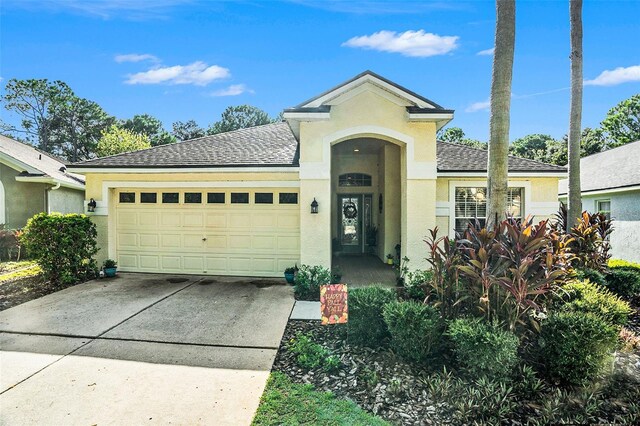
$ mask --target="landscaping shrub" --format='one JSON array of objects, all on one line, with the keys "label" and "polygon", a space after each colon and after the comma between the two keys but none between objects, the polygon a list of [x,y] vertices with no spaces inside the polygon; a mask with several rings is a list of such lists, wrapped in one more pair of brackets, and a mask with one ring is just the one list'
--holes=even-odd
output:
[{"label": "landscaping shrub", "polygon": [[609,269],[618,269],[631,270],[635,271],[640,272],[640,263],[631,262],[619,259],[610,259],[608,262]]},{"label": "landscaping shrub", "polygon": [[297,298],[303,300],[320,301],[320,285],[330,284],[331,278],[331,273],[328,269],[321,266],[316,266],[302,265],[299,269],[294,280],[294,291]]},{"label": "landscaping shrub", "polygon": [[620,326],[624,326],[627,322],[631,309],[628,303],[620,299],[608,290],[589,281],[572,281],[562,287],[562,301],[559,307],[560,310],[566,312],[577,312],[592,313],[612,325]]},{"label": "landscaping shrub", "polygon": [[538,342],[540,359],[545,366],[547,375],[552,379],[566,384],[579,385],[586,384],[599,374],[605,366],[606,362],[617,343],[617,329],[606,321],[592,313],[578,312],[560,312],[551,315],[548,319],[543,322]]},{"label": "landscaping shrub", "polygon": [[593,283],[605,287],[606,283],[604,274],[598,271],[591,269],[585,268],[575,270],[576,278],[581,281],[588,280]]},{"label": "landscaping shrub", "polygon": [[41,267],[45,278],[55,284],[64,286],[71,285],[96,276],[97,266],[93,257],[98,251],[96,243],[97,232],[95,224],[85,215],[72,214],[64,215],[57,213],[41,213],[32,217],[28,222],[21,240],[25,244],[28,251]]},{"label": "landscaping shrub", "polygon": [[439,313],[434,307],[413,301],[394,301],[385,305],[383,309],[383,315],[391,336],[392,346],[397,354],[410,361],[425,361],[438,350],[441,341],[442,327]]},{"label": "landscaping shrub", "polygon": [[290,341],[288,347],[289,351],[297,355],[296,360],[301,367],[308,369],[313,369],[321,367],[326,371],[330,371],[338,369],[340,365],[340,361],[335,355],[331,355],[329,351],[321,345],[313,342],[310,335],[298,333],[295,338]]},{"label": "landscaping shrub", "polygon": [[519,340],[513,333],[505,331],[478,318],[461,318],[451,322],[446,333],[451,343],[452,351],[462,370],[468,375],[475,378],[481,377],[504,378],[508,377],[511,373],[518,360],[517,353]]},{"label": "landscaping shrub", "polygon": [[349,291],[348,299],[349,303],[348,339],[350,343],[372,347],[380,346],[389,335],[388,329],[383,317],[383,309],[384,305],[395,300],[395,294],[391,290],[378,287],[367,287],[363,288],[357,288]]},{"label": "landscaping shrub", "polygon": [[614,293],[626,299],[628,299],[640,296],[640,271],[637,271],[632,268],[612,268],[609,273],[605,275],[606,287]]},{"label": "landscaping shrub", "polygon": [[422,302],[424,301],[427,295],[427,289],[430,288],[430,283],[433,278],[433,272],[429,270],[417,270],[412,272],[408,272],[405,280],[404,281],[404,288],[407,295],[410,299]]},{"label": "landscaping shrub", "polygon": [[22,231],[18,230],[12,230],[2,229],[0,224],[0,261],[5,260],[13,260],[19,261],[21,257],[21,239]]}]

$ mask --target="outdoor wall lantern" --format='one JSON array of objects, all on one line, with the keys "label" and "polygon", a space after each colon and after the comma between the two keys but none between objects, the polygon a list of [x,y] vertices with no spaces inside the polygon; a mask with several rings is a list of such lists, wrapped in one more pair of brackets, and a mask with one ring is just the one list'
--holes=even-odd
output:
[{"label": "outdoor wall lantern", "polygon": [[95,209],[97,205],[96,201],[92,198],[91,198],[87,206],[88,210],[88,212],[95,212]]},{"label": "outdoor wall lantern", "polygon": [[314,196],[314,198],[311,204],[311,213],[313,214],[317,214],[318,212],[318,203]]}]

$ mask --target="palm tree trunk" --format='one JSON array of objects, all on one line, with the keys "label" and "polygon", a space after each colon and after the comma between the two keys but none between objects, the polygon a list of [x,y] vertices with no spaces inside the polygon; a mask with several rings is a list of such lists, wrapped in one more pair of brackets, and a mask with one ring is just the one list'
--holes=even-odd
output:
[{"label": "palm tree trunk", "polygon": [[499,220],[501,220],[507,209],[508,165],[508,159],[511,93],[515,38],[515,0],[496,0],[497,19],[495,37],[495,48],[493,62],[491,94],[490,139],[489,145],[488,164],[487,228],[492,229]]},{"label": "palm tree trunk", "polygon": [[570,117],[568,141],[568,169],[569,173],[567,231],[574,226],[582,211],[580,173],[580,148],[583,83],[583,56],[582,41],[583,37],[582,22],[582,0],[570,0],[570,18],[571,30],[570,34],[571,52],[570,56],[571,62],[571,86]]}]

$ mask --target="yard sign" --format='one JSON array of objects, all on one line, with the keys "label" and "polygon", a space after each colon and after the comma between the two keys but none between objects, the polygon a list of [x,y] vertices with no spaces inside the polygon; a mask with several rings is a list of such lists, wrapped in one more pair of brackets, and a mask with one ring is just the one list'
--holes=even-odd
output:
[{"label": "yard sign", "polygon": [[332,324],[338,324],[347,323],[348,319],[347,286],[346,284],[330,284],[320,286],[321,318],[321,322],[323,325]]}]

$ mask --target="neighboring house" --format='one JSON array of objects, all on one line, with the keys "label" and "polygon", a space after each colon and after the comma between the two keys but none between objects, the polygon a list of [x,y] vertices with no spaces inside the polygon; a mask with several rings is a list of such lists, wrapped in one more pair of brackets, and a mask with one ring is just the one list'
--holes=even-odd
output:
[{"label": "neighboring house", "polygon": [[[87,177],[87,196],[96,199],[98,207],[92,216],[98,226],[100,253],[117,259],[122,270],[133,271],[262,276],[280,276],[285,267],[302,264],[330,266],[335,254],[361,254],[372,251],[382,259],[400,244],[402,256],[411,258],[410,268],[425,268],[426,246],[423,241],[429,228],[439,227],[443,236],[465,226],[469,219],[486,215],[486,151],[436,141],[436,132],[453,118],[454,112],[373,73],[368,71],[283,113],[285,121],[83,162],[69,167]],[[550,217],[557,209],[557,179],[567,176],[564,168],[512,157],[509,161],[510,210],[517,216]],[[377,227],[377,247],[367,247],[367,231]]]},{"label": "neighboring house", "polygon": [[59,160],[27,144],[22,143],[5,136],[0,135],[0,223],[9,229],[18,229],[24,227],[28,219],[34,215],[41,212],[83,213],[84,195],[85,188],[83,176],[66,172],[66,166]]},{"label": "neighboring house", "polygon": [[[613,219],[613,226],[614,230],[610,237],[612,257],[640,263],[640,140],[616,148],[582,158],[580,164],[582,200],[582,209],[591,212],[601,212]],[[559,182],[559,197],[562,202],[567,202],[568,183],[566,179]]]}]

